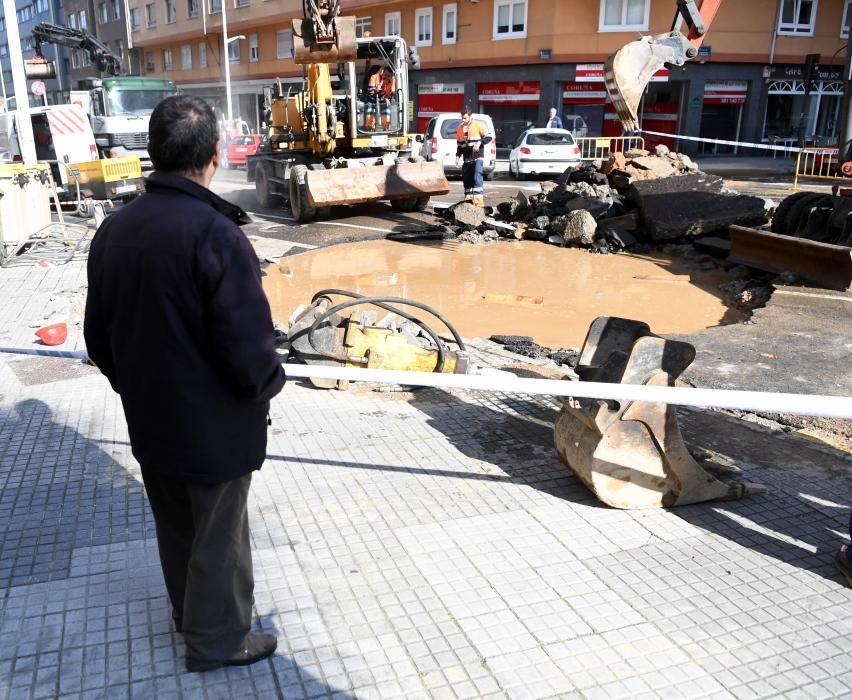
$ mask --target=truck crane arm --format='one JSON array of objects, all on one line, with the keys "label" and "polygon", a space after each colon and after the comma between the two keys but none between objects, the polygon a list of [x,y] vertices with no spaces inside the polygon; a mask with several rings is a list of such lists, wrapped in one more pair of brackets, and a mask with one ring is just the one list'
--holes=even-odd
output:
[{"label": "truck crane arm", "polygon": [[[639,40],[627,44],[606,60],[604,67],[605,80],[610,99],[620,120],[627,131],[634,132],[639,130],[638,107],[646,87],[655,73],[666,64],[681,66],[688,60],[694,59],[723,0],[677,0],[677,8],[671,30],[667,33],[643,37]],[[687,25],[687,34],[683,35],[678,29],[682,21]]]},{"label": "truck crane arm", "polygon": [[32,33],[37,56],[43,61],[47,61],[42,52],[42,45],[47,43],[85,50],[99,71],[114,75],[122,75],[122,67],[120,59],[113,54],[107,46],[94,37],[83,31],[49,23],[39,23],[33,28]]}]

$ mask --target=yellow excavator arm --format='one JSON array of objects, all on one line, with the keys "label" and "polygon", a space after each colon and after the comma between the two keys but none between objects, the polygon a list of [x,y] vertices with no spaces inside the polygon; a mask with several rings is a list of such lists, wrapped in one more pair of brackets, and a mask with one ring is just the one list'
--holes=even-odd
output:
[{"label": "yellow excavator arm", "polygon": [[[677,8],[671,31],[663,34],[643,37],[639,40],[626,45],[606,60],[604,67],[605,81],[610,99],[625,130],[629,132],[639,131],[638,108],[646,87],[655,73],[666,64],[681,66],[688,60],[695,58],[710,26],[723,0],[677,0]],[[686,36],[677,29],[684,21],[688,29]]]}]

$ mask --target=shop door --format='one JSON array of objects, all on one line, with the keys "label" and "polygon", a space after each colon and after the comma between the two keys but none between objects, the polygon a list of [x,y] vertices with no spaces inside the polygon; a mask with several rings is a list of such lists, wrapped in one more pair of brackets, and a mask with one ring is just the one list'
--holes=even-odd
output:
[{"label": "shop door", "polygon": [[[700,137],[723,140],[739,140],[742,111],[742,105],[746,102],[749,84],[745,81],[707,81],[704,90]],[[711,144],[699,142],[699,153],[736,153],[736,147],[722,144]]]},{"label": "shop door", "polygon": [[521,133],[531,126],[544,126],[534,123],[538,116],[538,108],[540,89],[538,81],[507,81],[509,82],[478,83],[480,111],[489,115],[494,123],[498,148],[511,148]]},{"label": "shop door", "polygon": [[605,86],[601,78],[601,82],[593,82],[588,80],[563,83],[563,104],[562,113],[566,115],[573,114],[582,116],[588,127],[588,136],[602,135],[603,131],[604,111],[607,95]]}]

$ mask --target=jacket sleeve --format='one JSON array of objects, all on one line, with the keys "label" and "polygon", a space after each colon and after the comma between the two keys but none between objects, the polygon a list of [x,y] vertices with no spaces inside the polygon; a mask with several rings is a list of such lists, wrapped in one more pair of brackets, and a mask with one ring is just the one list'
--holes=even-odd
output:
[{"label": "jacket sleeve", "polygon": [[106,233],[102,228],[95,236],[91,245],[87,263],[88,289],[84,317],[84,337],[88,355],[100,371],[108,380],[114,391],[119,392],[116,380],[115,368],[107,321],[102,301],[103,255],[103,248],[106,244]]},{"label": "jacket sleeve", "polygon": [[205,282],[205,323],[215,362],[223,378],[240,398],[258,402],[268,401],[281,390],[286,380],[285,373],[279,357],[275,350],[275,334],[269,304],[262,287],[259,267],[256,256],[250,244],[240,230],[230,237],[229,244],[210,260],[201,260]]}]

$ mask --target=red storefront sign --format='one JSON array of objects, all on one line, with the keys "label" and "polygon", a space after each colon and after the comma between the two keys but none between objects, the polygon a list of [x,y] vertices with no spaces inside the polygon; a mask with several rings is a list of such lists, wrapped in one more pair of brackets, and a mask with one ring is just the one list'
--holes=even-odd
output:
[{"label": "red storefront sign", "polygon": [[[604,64],[577,64],[575,71],[575,81],[580,83],[593,82],[604,82]],[[669,79],[669,69],[663,68],[653,74],[650,82],[667,82]]]},{"label": "red storefront sign", "polygon": [[478,83],[478,95],[480,104],[515,105],[537,105],[540,97],[540,83],[536,81],[515,81],[511,82]]},{"label": "red storefront sign", "polygon": [[580,83],[591,82],[604,82],[604,75],[603,64],[577,64],[575,76],[575,81]]},{"label": "red storefront sign", "polygon": [[566,82],[563,83],[563,88],[562,103],[568,105],[602,105],[606,103],[607,91],[602,83],[586,82]]},{"label": "red storefront sign", "polygon": [[744,81],[714,81],[705,83],[703,99],[704,104],[744,104],[746,100],[748,88],[748,83]]},{"label": "red storefront sign", "polygon": [[438,114],[448,112],[460,112],[464,105],[464,84],[438,83],[418,85],[417,132],[424,132],[430,119]]}]

